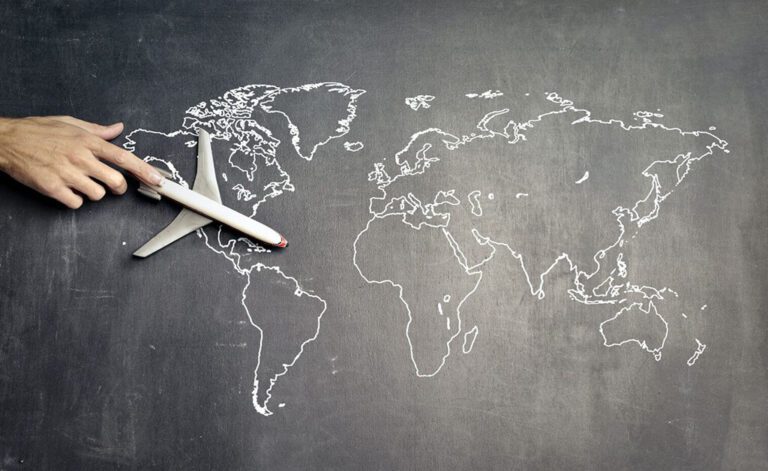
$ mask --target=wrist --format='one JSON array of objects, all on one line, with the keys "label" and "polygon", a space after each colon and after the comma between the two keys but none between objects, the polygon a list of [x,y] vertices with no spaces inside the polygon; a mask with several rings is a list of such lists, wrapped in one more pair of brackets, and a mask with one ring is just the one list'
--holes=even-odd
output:
[{"label": "wrist", "polygon": [[8,152],[11,142],[10,136],[12,124],[14,120],[11,118],[6,118],[0,117],[0,171],[6,171],[9,163]]}]

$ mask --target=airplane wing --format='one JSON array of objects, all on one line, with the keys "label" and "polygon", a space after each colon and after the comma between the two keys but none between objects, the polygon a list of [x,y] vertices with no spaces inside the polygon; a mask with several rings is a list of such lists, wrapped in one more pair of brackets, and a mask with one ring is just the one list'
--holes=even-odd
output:
[{"label": "airplane wing", "polygon": [[198,149],[197,168],[195,180],[193,184],[192,190],[205,196],[221,204],[221,200],[212,157],[211,140],[209,133],[199,128],[198,133]]},{"label": "airplane wing", "polygon": [[[184,236],[213,221],[189,209],[184,208],[170,224],[132,254],[137,257],[144,258],[174,242]],[[198,151],[196,175],[192,190],[221,204],[221,199],[213,163],[210,134],[203,130],[198,130]],[[146,186],[142,184],[141,192],[157,199],[161,196]]]}]

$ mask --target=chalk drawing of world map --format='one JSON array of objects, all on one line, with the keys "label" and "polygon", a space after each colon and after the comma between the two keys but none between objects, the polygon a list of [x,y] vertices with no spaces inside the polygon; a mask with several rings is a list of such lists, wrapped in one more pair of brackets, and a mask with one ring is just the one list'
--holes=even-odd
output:
[{"label": "chalk drawing of world map", "polygon": [[[615,305],[615,315],[597,325],[604,347],[635,345],[659,361],[669,334],[669,325],[663,309],[665,300],[679,295],[672,288],[634,280],[623,252],[639,232],[657,218],[665,202],[702,159],[729,152],[726,141],[708,131],[687,131],[660,123],[661,113],[644,111],[634,112],[634,125],[618,119],[600,119],[552,91],[543,95],[552,109],[524,120],[513,121],[509,107],[495,110],[482,117],[471,132],[457,135],[434,127],[417,132],[398,153],[375,164],[368,178],[380,192],[369,200],[370,219],[354,241],[354,264],[368,284],[393,286],[409,317],[405,331],[410,349],[410,359],[418,377],[433,377],[443,368],[454,344],[460,342],[463,353],[470,353],[479,334],[478,325],[464,326],[461,309],[482,283],[484,267],[500,253],[507,253],[522,272],[530,295],[541,301],[546,295],[548,275],[565,266],[571,277],[570,300],[587,306]],[[423,256],[372,258],[373,246],[385,253],[398,254],[398,247],[426,246]],[[452,258],[453,263],[435,273],[423,274],[428,259]],[[692,366],[707,346],[696,338],[695,351],[686,364]],[[381,247],[381,233],[388,234],[389,247]],[[592,148],[597,142],[604,146],[596,156]],[[551,143],[563,144],[553,151]]]},{"label": "chalk drawing of world map", "polygon": [[[405,331],[416,376],[432,377],[441,371],[453,349],[468,354],[481,336],[478,325],[464,325],[461,308],[482,284],[484,268],[504,252],[518,267],[534,300],[546,297],[548,275],[565,266],[570,274],[570,300],[588,306],[615,306],[614,314],[595,327],[604,347],[635,346],[659,362],[670,332],[665,302],[678,294],[671,288],[635,278],[623,253],[635,237],[659,216],[665,201],[694,170],[699,161],[727,153],[727,142],[707,130],[686,130],[662,124],[660,112],[635,112],[634,123],[596,117],[553,92],[543,94],[542,102],[550,109],[523,120],[512,120],[510,107],[488,112],[464,133],[433,128],[416,131],[397,153],[373,164],[368,179],[376,195],[368,199],[369,221],[360,221],[360,231],[352,243],[353,259],[347,265],[372,286],[386,285],[408,316]],[[186,185],[171,159],[153,154],[151,139],[177,139],[194,148],[198,129],[206,129],[216,141],[228,143],[230,155],[214,155],[222,192],[230,191],[236,209],[257,219],[260,205],[303,189],[295,187],[283,159],[287,148],[276,136],[274,125],[288,127],[291,153],[311,165],[318,148],[334,143],[350,152],[362,151],[364,142],[345,142],[364,91],[339,83],[317,83],[285,88],[269,85],[247,85],[187,109],[179,130],[168,132],[138,129],[129,134],[125,147],[149,161],[166,166],[176,180]],[[272,389],[318,337],[329,301],[302,286],[301,277],[258,258],[269,250],[247,239],[224,236],[220,227],[199,230],[197,235],[241,277],[243,318],[259,335],[258,355],[254,359],[253,406],[261,415],[271,415]],[[554,152],[542,146],[554,134],[565,140],[564,149],[583,149],[585,142],[605,143],[598,153]],[[328,127],[298,116],[309,102],[320,102],[320,109],[337,109],[337,115],[327,117]],[[442,257],[451,273],[424,276],[421,257]],[[264,322],[264,316],[293,317],[290,327],[275,333],[264,326],[286,323]],[[696,337],[687,365],[692,367],[708,346]],[[424,247],[424,253],[399,254],[403,246]],[[370,160],[358,159],[359,165],[371,165]]]}]

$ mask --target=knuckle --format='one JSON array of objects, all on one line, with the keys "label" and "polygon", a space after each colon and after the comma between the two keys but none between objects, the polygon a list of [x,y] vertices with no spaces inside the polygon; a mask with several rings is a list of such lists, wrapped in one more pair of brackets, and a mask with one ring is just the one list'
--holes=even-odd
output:
[{"label": "knuckle", "polygon": [[126,150],[120,149],[119,151],[115,153],[115,163],[119,164],[120,165],[125,165],[130,161],[130,157],[132,157],[132,154]]},{"label": "knuckle", "polygon": [[86,144],[90,149],[97,150],[102,150],[104,143],[104,141],[98,137],[84,130],[81,130],[82,135],[84,140]]},{"label": "knuckle", "polygon": [[119,190],[124,188],[127,186],[127,182],[123,176],[119,174],[113,174],[108,177],[106,182],[111,189],[115,190]]},{"label": "knuckle", "polygon": [[63,183],[70,184],[74,184],[78,182],[84,172],[74,163],[70,161],[68,165],[64,165],[60,166],[57,170],[58,177]]},{"label": "knuckle", "polygon": [[83,152],[76,150],[72,150],[66,154],[67,159],[74,164],[80,164],[84,163],[87,159]]},{"label": "knuckle", "polygon": [[59,182],[48,179],[38,182],[38,187],[41,193],[45,194],[47,196],[54,196],[58,195],[61,191],[62,187],[63,187]]}]

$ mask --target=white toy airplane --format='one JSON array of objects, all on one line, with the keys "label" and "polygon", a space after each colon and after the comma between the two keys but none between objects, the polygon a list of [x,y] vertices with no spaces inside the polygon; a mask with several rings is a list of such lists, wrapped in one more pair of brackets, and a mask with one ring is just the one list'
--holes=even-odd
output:
[{"label": "white toy airplane", "polygon": [[159,186],[153,186],[142,183],[139,188],[139,192],[158,201],[163,195],[186,207],[169,225],[132,254],[143,259],[184,236],[214,221],[224,224],[260,241],[276,247],[282,248],[287,246],[287,240],[273,229],[225,206],[222,204],[213,163],[210,134],[203,130],[198,130],[198,157],[196,177],[191,190],[180,185],[170,179],[170,175],[167,171],[157,169],[167,177]]}]

